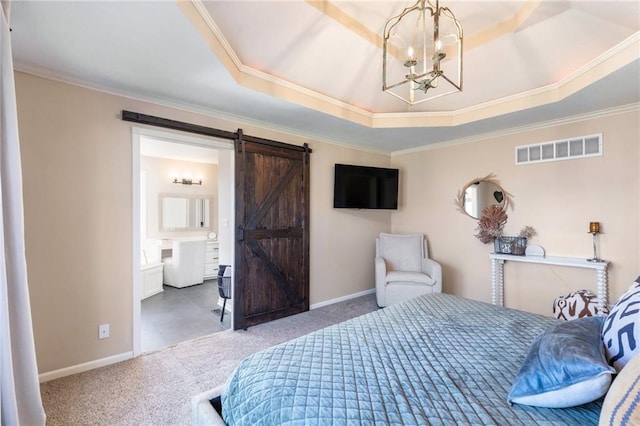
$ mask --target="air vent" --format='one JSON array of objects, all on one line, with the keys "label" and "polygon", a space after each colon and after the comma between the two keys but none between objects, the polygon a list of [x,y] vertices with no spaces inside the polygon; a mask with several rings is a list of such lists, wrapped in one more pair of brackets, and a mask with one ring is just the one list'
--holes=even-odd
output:
[{"label": "air vent", "polygon": [[574,159],[598,156],[602,156],[602,134],[598,134],[567,139],[537,144],[518,146],[515,149],[515,160],[517,165],[554,161]]}]

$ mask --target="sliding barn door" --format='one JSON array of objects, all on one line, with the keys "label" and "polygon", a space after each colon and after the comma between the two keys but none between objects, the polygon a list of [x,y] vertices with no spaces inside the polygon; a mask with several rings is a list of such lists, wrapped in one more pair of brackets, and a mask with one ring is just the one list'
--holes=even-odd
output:
[{"label": "sliding barn door", "polygon": [[236,193],[236,244],[234,304],[234,329],[244,328],[309,310],[309,165],[310,151],[306,144],[302,147],[246,136],[239,129],[235,147]]}]

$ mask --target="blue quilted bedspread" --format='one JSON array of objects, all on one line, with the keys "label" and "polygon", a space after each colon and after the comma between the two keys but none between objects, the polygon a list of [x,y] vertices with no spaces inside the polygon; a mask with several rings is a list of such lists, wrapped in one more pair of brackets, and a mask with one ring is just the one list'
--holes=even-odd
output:
[{"label": "blue quilted bedspread", "polygon": [[233,425],[323,424],[484,425],[580,425],[597,424],[601,401],[569,409],[549,409],[507,404],[507,395],[532,341],[555,320],[444,294],[433,294],[391,306],[284,343],[246,358],[231,376],[221,397],[224,421]]}]

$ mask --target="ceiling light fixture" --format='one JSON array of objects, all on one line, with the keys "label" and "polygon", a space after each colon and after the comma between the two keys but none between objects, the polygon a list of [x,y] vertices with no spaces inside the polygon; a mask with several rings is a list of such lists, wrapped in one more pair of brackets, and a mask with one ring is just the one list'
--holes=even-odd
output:
[{"label": "ceiling light fixture", "polygon": [[435,0],[435,4],[430,0],[418,0],[413,6],[405,8],[400,14],[389,19],[385,24],[383,46],[383,91],[387,92],[410,105],[417,104],[452,93],[462,91],[462,55],[463,33],[461,26],[449,8],[439,6],[439,0]]}]

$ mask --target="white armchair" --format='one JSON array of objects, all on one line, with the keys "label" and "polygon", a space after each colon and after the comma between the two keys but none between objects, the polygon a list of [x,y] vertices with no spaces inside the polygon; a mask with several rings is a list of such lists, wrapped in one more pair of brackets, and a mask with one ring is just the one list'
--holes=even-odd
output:
[{"label": "white armchair", "polygon": [[167,285],[180,288],[192,285],[204,283],[206,240],[185,240],[183,241],[174,241],[172,247],[172,257],[162,259],[164,264],[163,283]]},{"label": "white armchair", "polygon": [[381,233],[376,242],[375,274],[377,303],[380,308],[411,299],[426,293],[438,293],[442,291],[442,269],[440,264],[428,258],[428,251],[425,241],[424,236],[420,234],[400,235]]}]

